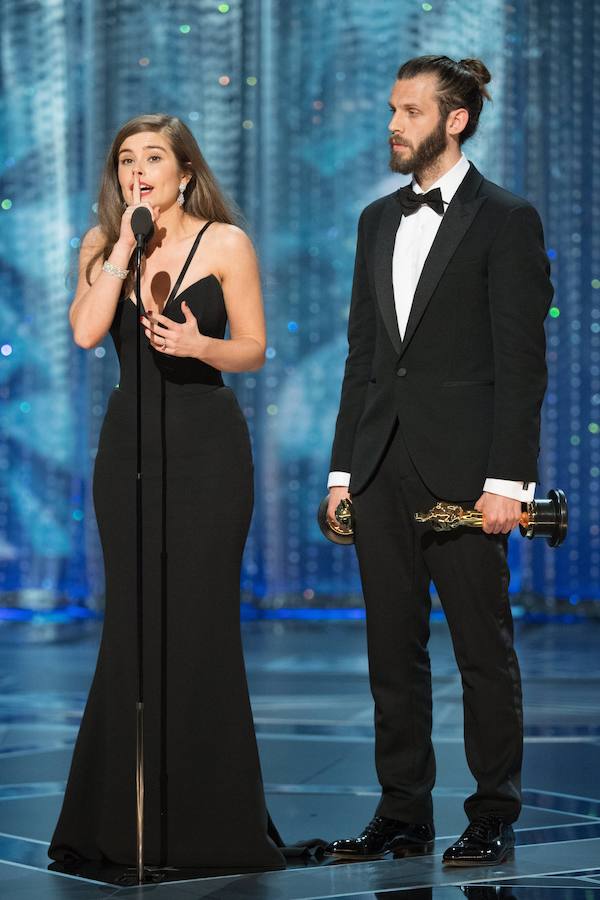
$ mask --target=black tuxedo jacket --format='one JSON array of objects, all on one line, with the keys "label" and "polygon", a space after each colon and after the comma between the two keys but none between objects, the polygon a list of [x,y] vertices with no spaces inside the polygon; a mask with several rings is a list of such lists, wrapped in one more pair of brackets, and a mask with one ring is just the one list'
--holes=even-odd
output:
[{"label": "black tuxedo jacket", "polygon": [[396,234],[402,216],[396,193],[375,201],[364,210],[360,218],[348,332],[349,345],[333,447],[330,470],[351,472],[350,493],[359,493],[372,477],[384,452],[397,417],[414,464],[430,492],[444,500],[478,499],[487,477],[520,481],[537,481],[541,405],[546,385],[544,321],[553,293],[539,215],[528,202],[489,182],[472,165],[446,210],[417,285],[404,339],[400,339],[393,296],[392,259]]}]

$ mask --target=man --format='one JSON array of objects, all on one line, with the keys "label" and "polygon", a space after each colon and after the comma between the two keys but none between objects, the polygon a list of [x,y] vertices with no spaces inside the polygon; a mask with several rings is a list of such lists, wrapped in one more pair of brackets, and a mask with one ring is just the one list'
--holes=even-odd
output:
[{"label": "man", "polygon": [[[375,704],[376,767],[383,792],[374,818],[357,838],[334,841],[327,849],[339,857],[372,858],[393,851],[397,856],[432,852],[434,835],[431,794],[436,774],[431,735],[431,679],[428,653],[429,583],[433,579],[446,615],[463,684],[466,756],[478,787],[464,805],[470,824],[460,839],[443,853],[447,865],[497,864],[511,855],[514,845],[513,823],[519,816],[522,749],[521,687],[508,596],[507,540],[521,513],[521,503],[534,497],[539,447],[540,411],[546,384],[544,320],[553,293],[539,216],[530,204],[486,180],[462,154],[461,144],[475,132],[490,76],[482,62],[427,56],[410,60],[400,68],[390,96],[391,169],[414,177],[411,185],[366,207],[360,218],[349,326],[349,346],[332,454],[328,514],[331,520],[341,499],[352,497],[355,515],[355,540],[366,607],[370,681]],[[484,530],[463,528],[439,534],[415,522],[413,513],[428,509],[440,498],[482,511]]]}]

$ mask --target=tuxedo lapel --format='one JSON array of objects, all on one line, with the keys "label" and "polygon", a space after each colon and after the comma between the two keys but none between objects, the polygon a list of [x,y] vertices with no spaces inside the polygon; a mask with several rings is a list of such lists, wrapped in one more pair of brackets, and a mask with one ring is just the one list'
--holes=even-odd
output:
[{"label": "tuxedo lapel", "polygon": [[382,316],[392,344],[397,353],[400,353],[401,341],[397,319],[394,296],[392,276],[392,262],[396,235],[402,215],[399,203],[394,195],[389,198],[383,211],[377,235],[375,251],[375,265],[374,269],[376,293]]},{"label": "tuxedo lapel", "polygon": [[400,352],[404,353],[425,311],[433,293],[445,269],[474,219],[485,198],[476,195],[483,178],[472,164],[470,169],[449,205],[444,215],[426,260],[416,288],[406,329]]}]

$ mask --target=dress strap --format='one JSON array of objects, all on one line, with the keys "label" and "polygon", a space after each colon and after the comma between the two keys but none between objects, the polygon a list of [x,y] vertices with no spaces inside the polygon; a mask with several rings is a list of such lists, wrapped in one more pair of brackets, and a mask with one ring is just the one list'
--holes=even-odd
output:
[{"label": "dress strap", "polygon": [[165,307],[175,298],[199,244],[203,235],[212,222],[208,220],[202,228],[196,237],[186,260],[165,304]]}]

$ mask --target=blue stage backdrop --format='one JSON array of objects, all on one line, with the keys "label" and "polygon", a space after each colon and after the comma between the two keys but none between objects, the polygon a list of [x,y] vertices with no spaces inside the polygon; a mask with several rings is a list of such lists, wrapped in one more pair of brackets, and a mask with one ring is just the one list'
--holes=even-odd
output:
[{"label": "blue stage backdrop", "polygon": [[513,589],[540,596],[550,612],[559,597],[576,602],[600,597],[598,501],[600,457],[600,206],[590,201],[600,190],[600,120],[592,113],[600,98],[600,7],[591,0],[432,0],[431,4],[409,0],[284,0],[173,0],[147,5],[125,0],[2,0],[2,103],[0,109],[1,229],[0,377],[2,428],[0,442],[0,545],[3,606],[50,607],[66,599],[92,606],[102,602],[102,563],[90,493],[91,470],[108,392],[117,380],[116,359],[109,340],[88,353],[73,346],[67,316],[80,237],[95,220],[95,197],[103,156],[117,127],[136,113],[162,111],[178,115],[190,126],[221,182],[242,209],[261,258],[269,329],[268,361],[263,371],[230,379],[251,426],[256,464],[256,510],[243,573],[244,597],[259,607],[358,605],[359,583],[353,551],[327,544],[318,531],[314,513],[324,492],[345,351],[345,331],[358,215],[365,204],[401,184],[387,169],[387,96],[399,64],[409,56],[430,52],[482,57],[492,72],[493,103],[484,108],[479,136],[467,145],[467,155],[491,178],[530,199],[542,213],[557,292],[548,323],[550,381],[544,416],[541,495],[552,485],[566,489],[571,505],[571,537],[559,552],[512,537]]}]

